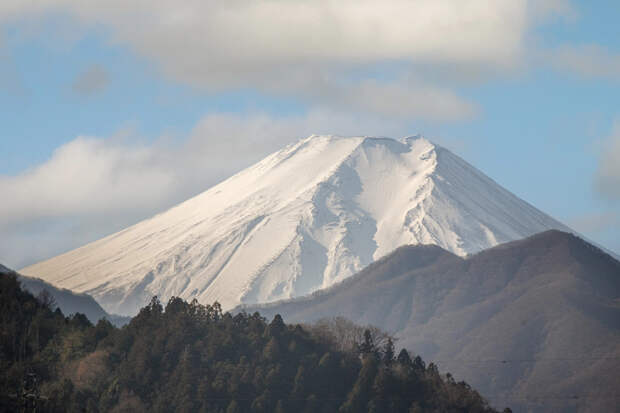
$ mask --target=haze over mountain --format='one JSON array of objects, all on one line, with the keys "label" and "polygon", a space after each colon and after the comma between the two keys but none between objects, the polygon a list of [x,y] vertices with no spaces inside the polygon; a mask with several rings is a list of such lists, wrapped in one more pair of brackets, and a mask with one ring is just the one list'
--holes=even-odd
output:
[{"label": "haze over mountain", "polygon": [[343,280],[377,259],[405,244],[435,244],[462,257],[503,242],[519,239],[552,228],[570,231],[567,227],[515,196],[451,152],[420,137],[405,138],[399,141],[388,138],[311,136],[281,150],[195,197],[163,213],[86,246],[23,269],[21,273],[41,278],[57,286],[92,295],[109,312],[132,315],[155,294],[165,301],[172,295],[207,303],[218,300],[226,310],[240,303],[266,302],[303,295]]},{"label": "haze over mountain", "polygon": [[48,291],[54,298],[57,305],[65,315],[72,315],[78,313],[84,314],[88,318],[91,323],[95,324],[100,320],[105,318],[113,324],[117,326],[122,326],[130,321],[130,317],[111,314],[105,311],[97,302],[93,297],[85,293],[75,293],[67,289],[57,288],[41,279],[23,276],[20,275],[18,278],[23,288],[36,296],[43,290]]},{"label": "haze over mountain", "polygon": [[[130,318],[107,313],[90,295],[83,293],[75,293],[67,289],[60,289],[40,279],[25,276],[17,274],[21,287],[36,296],[44,290],[50,293],[57,305],[65,315],[72,315],[78,313],[84,314],[94,325],[101,319],[105,318],[117,326],[122,326],[128,322]],[[13,273],[14,271],[0,264],[0,275],[3,274]]]},{"label": "haze over mountain", "polygon": [[280,313],[287,322],[308,322],[327,317],[343,316],[357,323],[378,325],[401,338],[397,344],[438,362],[440,370],[452,372],[457,379],[465,379],[497,405],[509,405],[516,411],[600,412],[616,411],[619,397],[618,376],[620,369],[620,262],[576,236],[558,231],[548,231],[526,239],[497,246],[467,258],[461,258],[436,246],[405,246],[330,289],[317,292],[310,296],[277,303],[246,307],[247,312],[258,311],[268,318]]}]

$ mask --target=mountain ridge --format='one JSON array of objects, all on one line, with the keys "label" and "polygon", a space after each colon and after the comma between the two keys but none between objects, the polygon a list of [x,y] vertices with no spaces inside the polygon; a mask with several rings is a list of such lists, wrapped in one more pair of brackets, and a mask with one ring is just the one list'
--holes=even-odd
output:
[{"label": "mountain ridge", "polygon": [[400,246],[411,243],[437,244],[461,256],[547,229],[570,229],[515,196],[454,154],[420,136],[396,140],[388,138],[320,136],[313,135],[288,146],[198,195],[166,211],[110,236],[22,270],[24,274],[42,278],[54,285],[93,295],[107,311],[131,315],[155,294],[164,299],[174,296],[206,302],[219,301],[227,309],[242,303],[265,302],[302,295],[337,283]]},{"label": "mountain ridge", "polygon": [[128,322],[130,318],[108,313],[98,304],[94,298],[85,293],[75,293],[67,289],[60,289],[40,279],[22,275],[0,264],[0,275],[7,274],[14,274],[24,290],[26,290],[35,296],[45,290],[54,298],[55,304],[65,315],[70,316],[79,313],[84,314],[91,323],[95,324],[102,319],[106,319],[118,327],[120,327]]},{"label": "mountain ridge", "polygon": [[[561,239],[568,237],[576,241],[582,246],[595,252],[602,260],[611,262],[618,267],[618,271],[620,275],[620,262],[615,256],[604,249],[571,232],[566,232],[558,230],[548,230],[533,235],[524,239],[516,240],[500,244],[464,257],[459,256],[435,244],[414,244],[404,245],[375,261],[357,273],[336,284],[326,288],[318,290],[306,295],[264,303],[246,304],[241,304],[232,310],[237,312],[246,309],[266,309],[275,308],[284,303],[300,303],[328,295],[362,279],[370,272],[401,255],[417,254],[415,264],[422,267],[430,264],[428,263],[420,265],[418,252],[426,253],[430,251],[437,254],[437,258],[446,261],[447,265],[452,262],[464,262],[473,258],[480,254],[496,251],[510,250],[521,245],[538,240]],[[431,260],[430,265],[436,262]]]},{"label": "mountain ridge", "polygon": [[[438,251],[418,246],[403,247],[340,284],[312,296],[254,306],[240,306],[234,311],[259,312],[268,318],[277,312],[288,322],[312,322],[325,317],[344,317],[358,324],[378,325],[399,337],[399,345],[436,361],[444,371],[449,371],[458,379],[464,379],[500,404],[507,404],[519,411],[613,411],[613,401],[620,396],[613,384],[620,366],[620,262],[599,248],[572,234],[552,230],[494,247],[462,259],[447,251]],[[416,267],[408,267],[408,262],[419,262],[416,256],[430,251],[438,257]]]}]

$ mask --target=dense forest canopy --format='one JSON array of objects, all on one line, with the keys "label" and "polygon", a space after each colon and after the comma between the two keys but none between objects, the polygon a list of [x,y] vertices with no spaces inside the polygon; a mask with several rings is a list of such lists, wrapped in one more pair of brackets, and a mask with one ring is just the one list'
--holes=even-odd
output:
[{"label": "dense forest canopy", "polygon": [[50,412],[168,412],[387,412],[493,412],[484,399],[464,382],[456,382],[450,375],[442,376],[433,363],[427,365],[418,357],[413,357],[405,350],[396,352],[392,338],[376,329],[361,329],[346,320],[336,319],[311,326],[286,325],[278,314],[270,323],[258,314],[223,314],[219,305],[202,305],[173,298],[164,306],[155,298],[125,327],[118,329],[104,319],[93,326],[81,313],[66,318],[45,293],[37,298],[22,289],[15,274],[0,275],[0,410]]}]

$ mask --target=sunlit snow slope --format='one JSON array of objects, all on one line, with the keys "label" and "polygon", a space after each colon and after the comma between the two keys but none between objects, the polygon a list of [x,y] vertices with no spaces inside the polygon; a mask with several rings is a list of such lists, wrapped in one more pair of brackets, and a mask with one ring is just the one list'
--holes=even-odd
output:
[{"label": "sunlit snow slope", "polygon": [[161,214],[86,246],[21,270],[23,274],[39,277],[57,286],[93,295],[108,312],[132,315],[155,294],[165,301],[173,295],[208,303],[218,300],[226,310],[240,303],[264,302],[301,295],[333,284],[349,276],[374,260],[405,244],[436,244],[459,255],[466,255],[506,241],[519,239],[547,229],[569,229],[513,195],[457,156],[423,138],[407,138],[400,141],[383,138],[312,136],[279,151],[199,195]]}]

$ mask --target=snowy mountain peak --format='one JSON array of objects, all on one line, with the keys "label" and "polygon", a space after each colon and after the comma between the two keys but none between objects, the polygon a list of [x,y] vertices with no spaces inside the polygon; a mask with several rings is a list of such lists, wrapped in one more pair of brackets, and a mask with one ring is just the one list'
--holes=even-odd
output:
[{"label": "snowy mountain peak", "polygon": [[188,299],[197,298],[202,302],[220,301],[226,309],[241,303],[264,302],[301,295],[343,280],[374,260],[405,244],[435,244],[462,256],[507,241],[518,239],[552,228],[567,230],[564,226],[513,195],[457,156],[418,135],[397,140],[388,138],[327,136],[313,135],[288,146],[195,197],[159,215],[78,249],[22,270],[24,274],[36,276],[58,286],[93,295],[107,311],[132,315],[155,294],[165,301],[173,295]]}]

